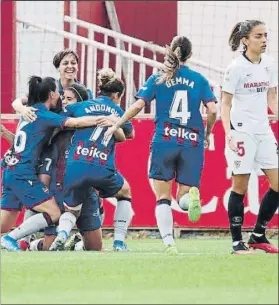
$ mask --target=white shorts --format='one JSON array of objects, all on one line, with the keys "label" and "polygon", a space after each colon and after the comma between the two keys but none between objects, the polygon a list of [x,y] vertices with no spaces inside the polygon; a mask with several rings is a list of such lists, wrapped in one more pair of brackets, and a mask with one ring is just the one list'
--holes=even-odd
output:
[{"label": "white shorts", "polygon": [[265,134],[258,134],[256,135],[243,133],[232,129],[231,134],[234,140],[235,144],[239,148],[239,152],[235,152],[230,149],[226,142],[225,154],[228,166],[231,173],[235,175],[240,174],[249,174],[254,171],[258,171],[261,169],[271,169],[278,168],[278,151],[277,140],[272,132]]}]

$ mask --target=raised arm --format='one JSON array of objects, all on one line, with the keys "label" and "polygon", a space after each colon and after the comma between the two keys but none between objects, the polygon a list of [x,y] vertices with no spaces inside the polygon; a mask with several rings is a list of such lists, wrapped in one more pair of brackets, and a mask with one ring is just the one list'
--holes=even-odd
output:
[{"label": "raised arm", "polygon": [[23,116],[24,119],[29,122],[32,122],[36,120],[37,116],[35,113],[37,110],[37,109],[32,107],[28,107],[27,104],[28,98],[25,96],[15,99],[12,103],[12,106],[16,112]]},{"label": "raised arm", "polygon": [[12,132],[5,128],[5,126],[1,124],[1,136],[2,136],[12,145],[14,140],[14,136],[15,136]]},{"label": "raised arm", "polygon": [[139,99],[126,110],[122,117],[118,120],[116,124],[115,124],[111,127],[109,127],[104,136],[104,138],[105,140],[126,122],[134,117],[143,109],[145,105],[145,101],[143,99]]},{"label": "raised arm", "polygon": [[[65,122],[64,127],[75,128],[81,128],[92,127],[97,125],[98,116],[82,116],[84,117],[74,118],[68,118]],[[117,142],[122,142],[126,140],[125,134],[121,128],[120,128],[114,132],[114,135]]]},{"label": "raised arm", "polygon": [[98,117],[96,116],[82,116],[84,117],[73,118],[71,117],[66,120],[64,125],[65,127],[74,128],[83,128],[95,126],[97,125],[97,121]]}]

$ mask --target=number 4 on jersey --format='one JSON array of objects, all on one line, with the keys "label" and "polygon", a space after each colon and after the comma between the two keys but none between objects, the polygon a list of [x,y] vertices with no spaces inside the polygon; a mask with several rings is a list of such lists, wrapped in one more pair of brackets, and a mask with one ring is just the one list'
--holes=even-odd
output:
[{"label": "number 4 on jersey", "polygon": [[169,113],[169,117],[175,119],[179,119],[181,124],[184,125],[186,125],[188,120],[191,116],[191,114],[192,113],[188,112],[188,97],[187,93],[189,93],[185,90],[178,90],[180,91],[176,91],[170,109]]}]

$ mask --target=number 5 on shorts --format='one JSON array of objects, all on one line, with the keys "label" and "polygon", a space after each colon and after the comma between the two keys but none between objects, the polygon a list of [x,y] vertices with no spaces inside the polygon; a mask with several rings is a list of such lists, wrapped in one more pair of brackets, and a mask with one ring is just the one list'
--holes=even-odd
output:
[{"label": "number 5 on shorts", "polygon": [[237,152],[238,156],[243,157],[245,154],[244,142],[237,142],[238,154]]}]

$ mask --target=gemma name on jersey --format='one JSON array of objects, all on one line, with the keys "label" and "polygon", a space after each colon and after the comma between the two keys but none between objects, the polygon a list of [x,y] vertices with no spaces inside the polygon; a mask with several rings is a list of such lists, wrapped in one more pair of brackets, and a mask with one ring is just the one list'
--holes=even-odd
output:
[{"label": "gemma name on jersey", "polygon": [[195,81],[191,81],[188,79],[180,77],[175,77],[177,78],[170,79],[170,80],[166,82],[166,86],[169,88],[176,85],[181,84],[188,86],[192,88],[194,88],[195,83],[193,82]]}]

